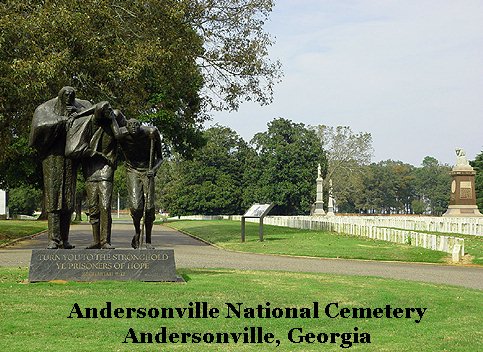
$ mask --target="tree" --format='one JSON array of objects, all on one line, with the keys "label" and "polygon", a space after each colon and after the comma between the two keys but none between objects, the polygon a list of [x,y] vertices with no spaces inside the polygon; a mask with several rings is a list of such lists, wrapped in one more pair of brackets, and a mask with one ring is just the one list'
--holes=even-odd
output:
[{"label": "tree", "polygon": [[447,165],[441,165],[435,157],[427,156],[422,160],[422,166],[414,170],[414,181],[415,193],[418,200],[424,202],[432,215],[441,215],[447,208],[449,203],[451,178],[450,174],[451,168]]},{"label": "tree", "polygon": [[272,102],[273,86],[281,79],[280,62],[276,61],[272,62],[268,57],[268,49],[273,43],[270,35],[263,30],[263,26],[269,15],[274,4],[274,0],[186,0],[194,6],[191,13],[193,26],[204,40],[204,53],[198,57],[205,82],[205,87],[208,91],[207,100],[211,108],[237,110],[241,101],[246,100],[266,104]]},{"label": "tree", "polygon": [[271,88],[280,76],[279,64],[269,62],[267,49],[271,44],[270,38],[263,30],[263,25],[272,7],[272,1],[264,0],[146,0],[142,1],[134,0],[48,0],[44,1],[6,0],[0,4],[0,116],[0,165],[9,158],[19,161],[25,152],[12,150],[8,147],[21,139],[26,140],[33,111],[41,103],[56,96],[62,85],[76,86],[80,97],[93,101],[108,100],[114,107],[122,109],[128,117],[135,117],[158,126],[166,140],[176,152],[188,157],[203,144],[202,125],[208,118],[207,112],[210,107],[236,109],[241,100],[255,100],[267,104],[271,98]]},{"label": "tree", "polygon": [[[41,166],[31,148],[28,147],[28,140],[24,137],[17,137],[10,145],[5,147],[7,152],[4,158],[0,163],[0,189],[6,189],[15,188],[24,185],[30,185],[40,189],[42,185]],[[0,134],[2,133],[0,129]]]},{"label": "tree", "polygon": [[271,202],[275,203],[274,213],[285,215],[302,214],[307,214],[315,200],[317,169],[317,164],[321,164],[323,172],[326,172],[327,164],[327,159],[315,131],[300,123],[295,123],[287,119],[279,118],[270,122],[266,132],[256,134],[250,142],[257,154],[253,159],[252,166],[246,176],[247,187],[245,188],[244,201],[245,206],[255,202]]},{"label": "tree", "polygon": [[340,212],[353,212],[357,211],[356,206],[357,201],[356,199],[361,190],[362,184],[364,166],[369,164],[373,154],[372,141],[372,137],[370,133],[363,132],[355,133],[347,126],[341,126],[333,127],[324,125],[320,125],[315,127],[321,143],[327,154],[328,163],[327,174],[324,175],[326,187],[329,180],[333,179],[333,194],[337,201],[338,207]]},{"label": "tree", "polygon": [[483,213],[483,150],[482,152],[476,156],[475,160],[470,163],[473,168],[474,168],[476,172],[475,181],[476,203],[481,213],[482,211]]},{"label": "tree", "polygon": [[411,206],[414,213],[419,215],[424,213],[426,210],[426,204],[422,201],[416,199],[412,201]]},{"label": "tree", "polygon": [[366,187],[365,195],[362,197],[365,201],[363,208],[364,212],[375,213],[389,214],[397,207],[396,194],[397,190],[396,181],[391,171],[392,171],[390,166],[393,161],[390,160],[386,161],[382,161],[378,163],[373,163],[367,167],[368,169],[365,175],[364,183]]},{"label": "tree", "polygon": [[365,213],[381,213],[385,214],[400,213],[412,213],[411,205],[414,199],[413,172],[413,166],[399,161],[386,160],[378,163],[374,163],[363,168],[363,183],[364,187],[362,191],[357,193],[356,198],[356,208]]},{"label": "tree", "polygon": [[9,210],[11,214],[33,215],[35,210],[39,209],[41,202],[42,195],[42,191],[38,189],[31,186],[26,185],[22,185],[9,191]]},{"label": "tree", "polygon": [[414,176],[413,174],[414,166],[404,163],[400,162],[396,162],[391,165],[392,172],[396,181],[396,203],[395,212],[399,214],[400,213],[408,214],[412,213],[412,202],[415,198],[414,189]]},{"label": "tree", "polygon": [[122,210],[126,207],[128,199],[127,200],[128,194],[126,181],[127,177],[127,171],[124,163],[118,163],[116,171],[114,175],[113,190],[113,197],[112,202],[116,204],[115,206],[117,207],[117,200],[119,194],[120,202],[120,206]]},{"label": "tree", "polygon": [[157,180],[159,193],[157,197],[159,207],[173,215],[202,214],[208,215],[225,214],[238,214],[242,212],[243,173],[246,167],[247,156],[250,152],[249,148],[245,141],[229,128],[216,125],[203,133],[208,143],[203,147],[194,153],[193,160],[183,160],[167,162],[160,170]]}]

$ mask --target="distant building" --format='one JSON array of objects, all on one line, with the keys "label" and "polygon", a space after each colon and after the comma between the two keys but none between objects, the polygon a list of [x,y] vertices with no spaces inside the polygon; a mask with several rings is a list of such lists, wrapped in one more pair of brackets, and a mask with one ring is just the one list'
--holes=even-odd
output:
[{"label": "distant building", "polygon": [[2,190],[0,190],[0,219],[4,219],[8,218],[8,212],[7,199],[7,195],[6,191]]}]

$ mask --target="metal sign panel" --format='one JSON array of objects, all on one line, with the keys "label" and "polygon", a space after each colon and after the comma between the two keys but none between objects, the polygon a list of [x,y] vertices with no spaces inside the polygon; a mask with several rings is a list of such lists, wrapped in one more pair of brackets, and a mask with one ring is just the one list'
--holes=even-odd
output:
[{"label": "metal sign panel", "polygon": [[244,217],[257,218],[261,218],[266,216],[270,211],[273,208],[274,204],[262,204],[256,203],[251,206],[243,216]]}]

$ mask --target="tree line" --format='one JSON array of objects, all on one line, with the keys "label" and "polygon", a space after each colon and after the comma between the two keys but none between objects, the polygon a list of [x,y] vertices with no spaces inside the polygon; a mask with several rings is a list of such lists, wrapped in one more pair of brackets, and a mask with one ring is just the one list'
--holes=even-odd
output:
[{"label": "tree line", "polygon": [[[315,201],[317,166],[320,162],[325,183],[325,204],[327,204],[327,188],[329,179],[333,180],[333,192],[338,211],[343,213],[376,214],[423,214],[440,215],[446,211],[450,198],[451,166],[439,163],[434,157],[426,156],[419,167],[398,161],[389,160],[376,163],[372,162],[372,136],[368,133],[355,133],[348,127],[308,126],[278,117],[269,123],[267,131],[256,134],[250,142],[245,142],[234,130],[218,125],[204,131],[207,144],[195,153],[193,160],[169,159],[163,166],[157,179],[158,206],[172,215],[205,214],[241,214],[254,202],[272,202],[276,205],[271,214],[290,215],[305,215],[310,213],[311,207]],[[482,167],[483,153],[476,159]],[[477,181],[482,177],[478,172]]]},{"label": "tree line", "polygon": [[[275,119],[248,143],[223,125],[203,130],[211,110],[236,110],[243,101],[271,102],[273,87],[281,78],[280,62],[269,59],[268,50],[274,41],[263,29],[274,4],[273,0],[118,0],[75,0],[41,1],[5,0],[0,3],[0,143],[0,187],[9,190],[11,211],[26,212],[41,201],[42,173],[39,157],[28,147],[29,126],[35,107],[54,97],[63,85],[75,86],[79,97],[93,101],[107,100],[127,115],[158,127],[164,138],[167,154],[165,163],[157,176],[159,208],[175,214],[204,213],[241,213],[254,202],[272,202],[276,204],[274,212],[281,214],[308,214],[315,199],[315,183],[317,164],[321,164],[324,178],[333,180],[335,198],[340,212],[374,213],[429,213],[437,215],[444,211],[449,198],[449,167],[428,156],[418,168],[395,160],[372,163],[372,139],[370,133],[353,133],[349,127],[307,126],[284,119]],[[477,179],[478,205],[483,204],[483,155],[479,154],[473,163],[478,172]],[[126,192],[123,182],[123,166],[116,173],[113,191],[123,198]],[[78,199],[82,200],[83,188],[81,178],[78,184]]]},{"label": "tree line", "polygon": [[[172,216],[198,214],[212,215],[225,214],[242,214],[254,203],[275,203],[272,214],[287,215],[308,215],[315,200],[317,168],[320,163],[324,180],[325,206],[327,202],[329,179],[333,181],[333,193],[338,213],[379,214],[428,214],[438,216],[446,211],[449,201],[451,177],[451,166],[443,164],[433,157],[427,156],[418,167],[399,161],[388,160],[375,163],[371,161],[373,151],[371,134],[365,132],[355,133],[347,126],[309,126],[278,117],[269,123],[266,131],[257,133],[248,143],[229,127],[216,125],[203,131],[204,146],[194,151],[191,160],[175,152],[167,156],[156,177],[156,207]],[[30,184],[10,190],[11,210],[35,209],[39,206],[41,191]],[[117,194],[119,194],[122,209],[126,203],[125,169],[121,160],[115,175],[113,208],[117,207]],[[471,163],[477,172],[476,180],[477,202],[481,210],[483,199],[483,151]],[[79,210],[83,197],[83,182],[79,176],[78,183]]]},{"label": "tree line", "polygon": [[205,146],[196,151],[192,160],[185,160],[175,157],[165,162],[158,173],[157,182],[157,194],[158,206],[172,215],[203,214],[241,214],[253,203],[275,203],[274,213],[286,215],[307,213],[314,201],[316,172],[319,162],[326,170],[327,158],[315,131],[302,124],[280,118],[269,122],[267,132],[257,133],[250,143],[245,142],[236,132],[227,127],[217,125],[206,130],[204,134],[207,141]]}]

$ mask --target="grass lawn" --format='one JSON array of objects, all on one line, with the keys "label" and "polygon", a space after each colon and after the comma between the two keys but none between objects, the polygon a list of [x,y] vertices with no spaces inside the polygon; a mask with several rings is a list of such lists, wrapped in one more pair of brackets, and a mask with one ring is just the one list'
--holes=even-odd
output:
[{"label": "grass lawn", "polygon": [[38,233],[47,229],[47,221],[27,220],[0,220],[0,244],[6,243],[14,239]]},{"label": "grass lawn", "polygon": [[483,236],[474,236],[468,235],[452,234],[456,237],[464,238],[465,248],[465,252],[472,256],[472,263],[474,264],[483,265]]},{"label": "grass lawn", "polygon": [[239,221],[215,220],[213,221],[172,221],[168,225],[184,231],[224,248],[233,250],[249,252],[332,258],[360,259],[417,262],[428,262],[439,263],[444,262],[450,257],[447,253],[399,244],[346,235],[338,235],[326,232],[309,230],[305,230],[274,226],[264,225],[264,242],[258,242],[258,224],[246,222],[246,242],[241,244],[240,239],[241,226]]},{"label": "grass lawn", "polygon": [[475,236],[462,234],[446,233],[428,232],[430,233],[438,235],[450,236],[462,238],[464,239],[465,250],[465,254],[469,254],[472,258],[472,263],[474,264],[483,265],[483,236]]},{"label": "grass lawn", "polygon": [[[354,343],[350,350],[366,351],[475,351],[483,349],[482,315],[483,309],[483,292],[466,288],[366,277],[357,277],[317,274],[256,271],[187,269],[179,271],[188,283],[154,283],[109,281],[88,283],[73,282],[22,284],[28,274],[25,268],[0,268],[0,323],[2,327],[0,350],[12,352],[21,351],[194,351],[298,351],[341,350],[342,339],[338,336],[335,343],[294,343],[289,340],[289,330],[302,327],[304,333],[354,333],[356,326],[360,337],[362,333],[370,334],[370,344]],[[278,348],[271,344],[222,344],[190,343],[146,344],[123,343],[131,327],[139,340],[141,332],[158,333],[163,326],[169,333],[194,332],[204,333],[229,332],[245,332],[244,327],[261,327],[264,333],[271,333],[281,342]],[[78,319],[76,314],[69,318],[76,302],[85,314],[85,308],[104,308],[108,300],[114,308],[188,307],[190,302],[207,302],[210,308],[219,308],[219,318],[110,318]],[[267,306],[282,308],[312,308],[315,301],[319,304],[319,318],[271,318],[255,317],[227,318],[227,302],[234,304],[243,303],[243,307]],[[410,318],[355,318],[327,317],[325,307],[331,303],[338,303],[340,308],[384,308],[389,305],[393,308],[427,308],[420,323],[416,323],[417,315]],[[338,309],[331,309],[329,314],[336,314]],[[354,341],[353,335],[347,340]]]},{"label": "grass lawn", "polygon": [[[470,235],[455,233],[449,233],[429,231],[425,231],[413,230],[415,232],[434,234],[440,236],[450,236],[454,237],[463,238],[465,242],[465,253],[471,256],[473,264],[483,265],[483,236],[478,236]],[[400,228],[395,228],[393,229],[404,230]]]}]

